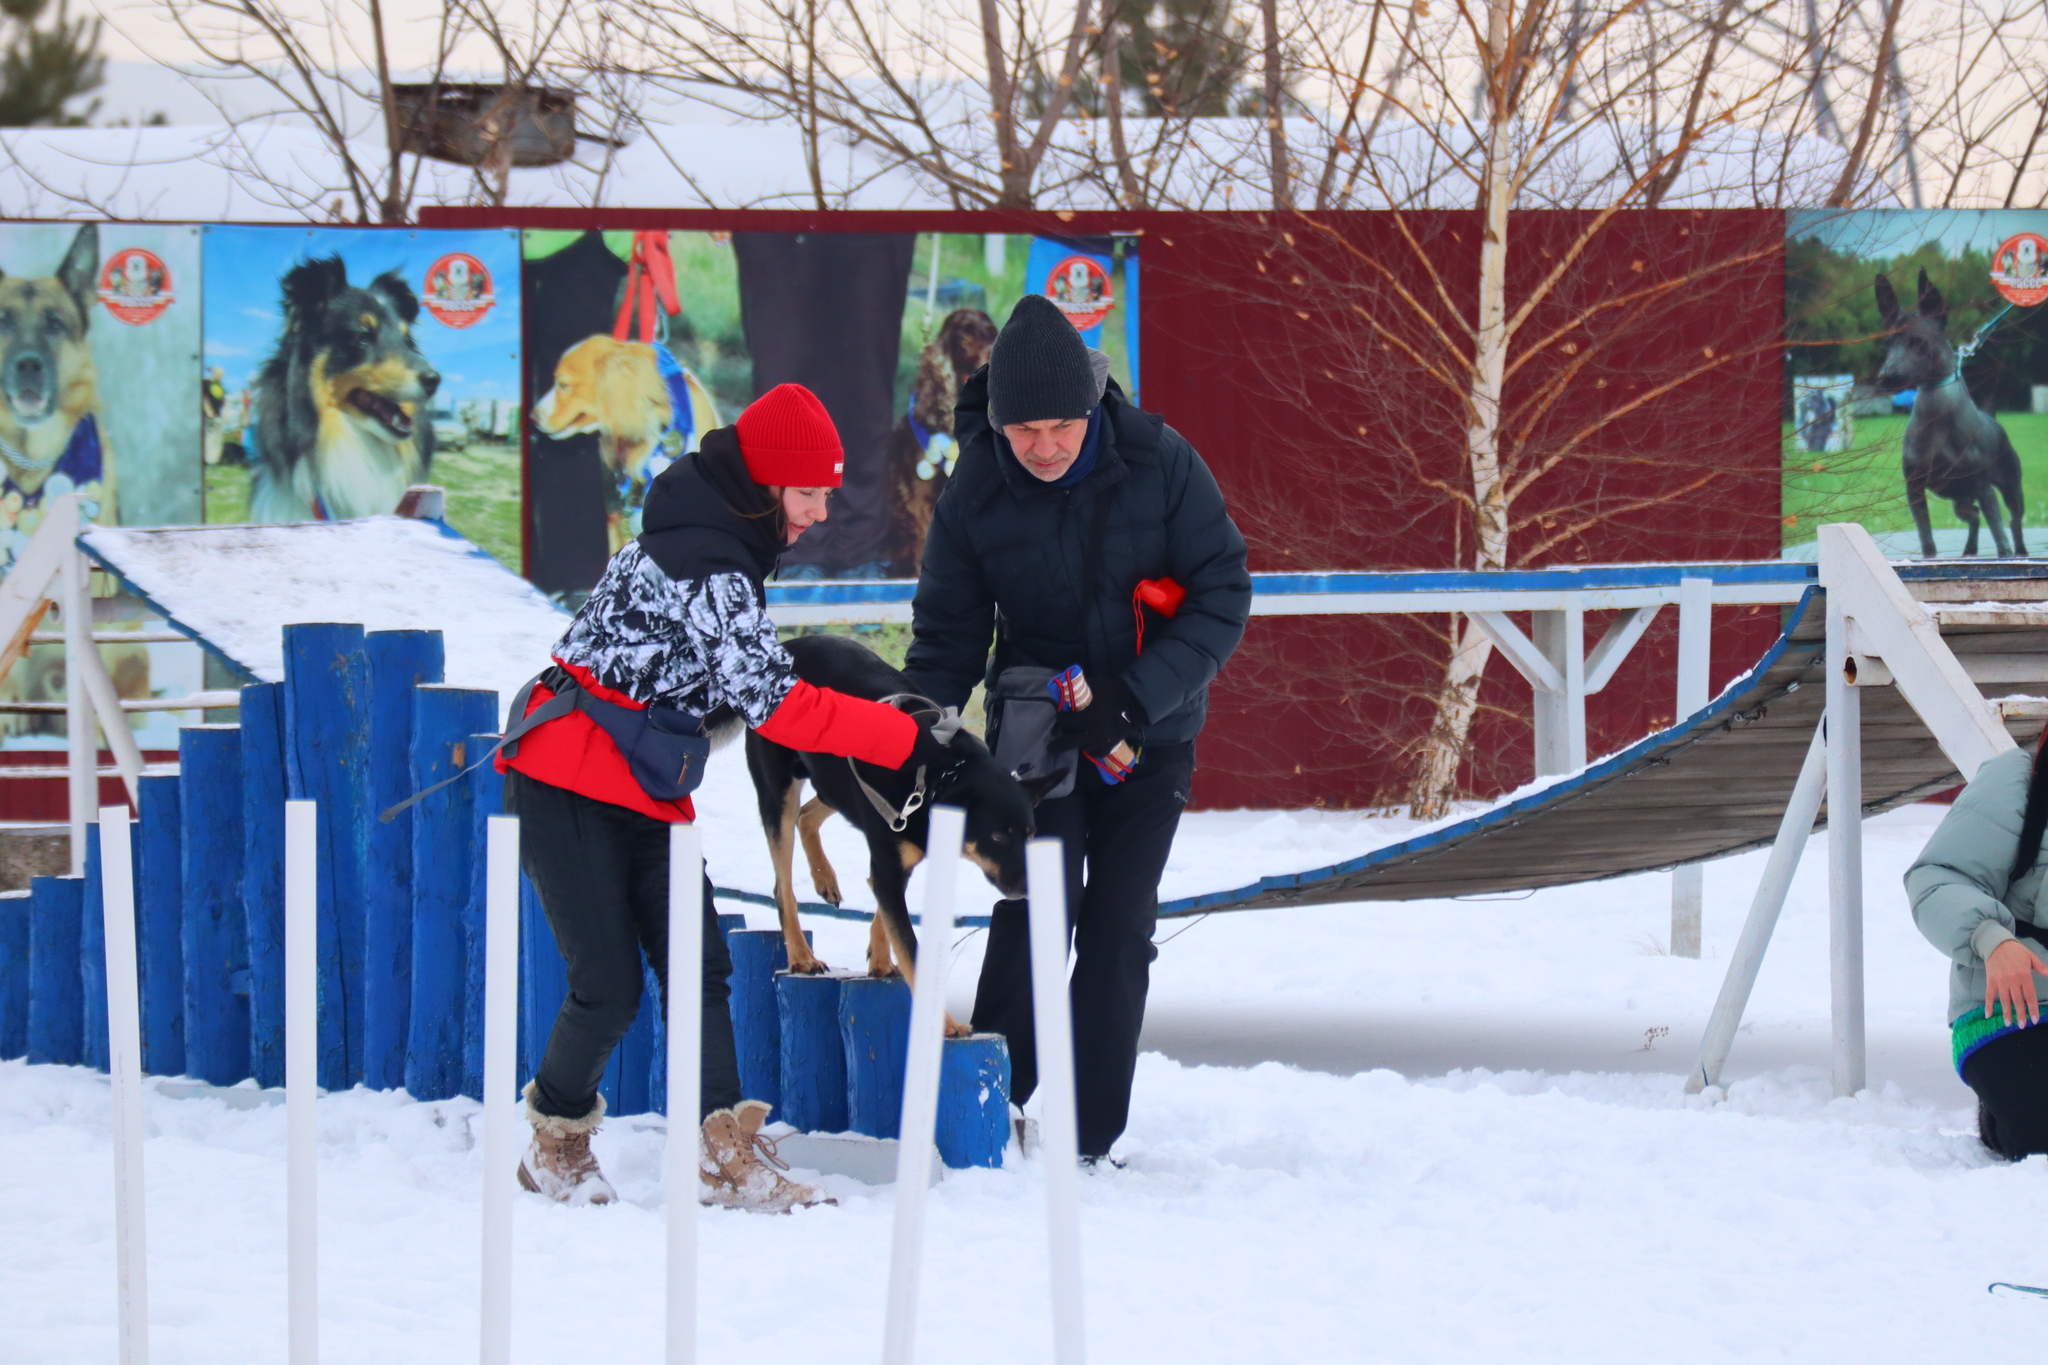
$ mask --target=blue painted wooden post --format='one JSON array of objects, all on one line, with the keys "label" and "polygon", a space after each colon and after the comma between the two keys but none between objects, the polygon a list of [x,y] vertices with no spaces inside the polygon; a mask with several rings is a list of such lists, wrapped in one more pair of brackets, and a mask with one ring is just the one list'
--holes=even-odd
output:
[{"label": "blue painted wooden post", "polygon": [[80,949],[83,879],[78,877],[33,877],[30,890],[29,987],[27,1058],[30,1063],[77,1065],[83,1060],[83,1021]]},{"label": "blue painted wooden post", "polygon": [[368,756],[368,664],[360,625],[315,623],[284,626],[286,767],[289,797],[317,801],[319,968],[319,1084],[330,1090],[348,1089],[362,1078],[363,1033],[364,827]]},{"label": "blue painted wooden post", "polygon": [[370,677],[364,931],[364,1003],[363,1082],[373,1090],[397,1089],[404,1085],[411,996],[412,916],[412,822],[405,813],[383,822],[380,814],[413,793],[411,743],[415,686],[443,681],[444,651],[441,632],[424,630],[371,631],[363,637]]},{"label": "blue painted wooden post", "polygon": [[0,892],[0,1060],[11,1060],[26,1056],[29,1012],[30,891]]},{"label": "blue painted wooden post", "polygon": [[730,980],[730,1008],[733,1024],[742,1097],[760,1100],[781,1108],[779,1018],[775,989],[775,973],[787,967],[787,954],[780,930],[739,930],[728,935],[727,942],[734,968]]},{"label": "blue painted wooden post", "polygon": [[84,1064],[106,1073],[109,1069],[109,1044],[106,987],[102,872],[98,823],[86,824],[86,852],[80,940],[80,959],[82,986]]},{"label": "blue painted wooden post", "polygon": [[848,1127],[848,1094],[846,1056],[839,1021],[843,977],[793,975],[786,972],[777,975],[775,984],[780,1018],[780,1105],[773,1116],[806,1132],[845,1132]]},{"label": "blue painted wooden post", "polygon": [[[504,812],[504,776],[497,771],[495,762],[487,762],[469,774],[471,821],[470,889],[463,916],[465,1003],[462,1093],[477,1100],[482,1098],[485,967],[486,963],[487,865],[482,853],[486,846],[489,818]],[[498,733],[468,735],[458,766],[466,766],[490,751],[500,737]]]},{"label": "blue painted wooden post", "polygon": [[[654,1022],[654,1045],[649,1064],[649,1104],[652,1111],[667,1115],[665,1019],[658,1013]],[[745,914],[719,913],[717,919],[720,933],[729,943],[731,934],[746,927]]]},{"label": "blue painted wooden post", "polygon": [[139,969],[141,996],[142,1070],[149,1075],[179,1076],[186,1070],[183,1004],[182,905],[182,835],[179,776],[145,775],[140,782],[139,820],[134,834],[136,863]]},{"label": "blue painted wooden post", "polygon": [[[412,995],[405,1073],[406,1089],[418,1100],[446,1099],[462,1092],[468,995],[468,919],[476,854],[471,783],[457,782],[419,801],[410,810],[414,851]],[[453,776],[469,763],[469,737],[492,727],[498,718],[495,692],[427,684],[415,689],[412,790],[420,791]]]},{"label": "blue painted wooden post", "polygon": [[241,861],[243,857],[241,743],[238,725],[202,725],[182,728],[179,742],[182,846],[184,1006],[187,1074],[216,1085],[232,1085],[251,1076],[247,921],[241,898]]},{"label": "blue painted wooden post", "polygon": [[263,683],[242,687],[240,716],[243,840],[242,904],[249,951],[251,1069],[260,1086],[279,1087],[284,1084],[283,872],[284,854],[284,807],[287,796],[282,683]]},{"label": "blue painted wooden post", "polygon": [[849,1130],[877,1138],[895,1138],[899,1135],[912,993],[904,979],[861,977],[847,980],[842,988],[839,1019],[847,1080]]},{"label": "blue painted wooden post", "polygon": [[946,1039],[943,1049],[936,1138],[941,1159],[947,1167],[957,1169],[972,1167],[1000,1168],[1010,1133],[1010,1061],[1006,1041],[1001,1034],[976,1034],[963,1038]]}]

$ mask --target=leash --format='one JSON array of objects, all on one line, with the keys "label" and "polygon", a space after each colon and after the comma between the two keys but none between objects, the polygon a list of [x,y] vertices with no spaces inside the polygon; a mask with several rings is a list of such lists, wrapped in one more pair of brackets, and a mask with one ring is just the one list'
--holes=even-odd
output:
[{"label": "leash", "polygon": [[[892,832],[902,833],[913,816],[926,805],[932,786],[927,783],[927,765],[918,767],[912,791],[900,809],[893,805],[862,777],[854,758],[846,757],[849,771],[860,789],[876,811],[889,825]],[[882,704],[893,706],[916,719],[931,718],[930,732],[941,744],[949,744],[965,723],[957,708],[942,707],[931,699],[912,693],[898,693],[878,699]],[[942,784],[954,769],[950,769],[939,778]]]},{"label": "leash", "polygon": [[1980,327],[1976,335],[1956,351],[1958,365],[1972,357],[1996,326],[2016,305],[2008,301],[2004,306]]}]

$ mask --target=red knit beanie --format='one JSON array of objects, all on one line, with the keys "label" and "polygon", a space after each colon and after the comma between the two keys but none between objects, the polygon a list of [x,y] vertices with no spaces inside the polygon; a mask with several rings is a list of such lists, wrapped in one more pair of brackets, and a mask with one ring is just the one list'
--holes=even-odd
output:
[{"label": "red knit beanie", "polygon": [[820,400],[804,386],[786,382],[777,386],[743,410],[736,424],[742,455],[751,478],[758,485],[807,488],[840,486],[843,478],[843,448],[834,424]]}]

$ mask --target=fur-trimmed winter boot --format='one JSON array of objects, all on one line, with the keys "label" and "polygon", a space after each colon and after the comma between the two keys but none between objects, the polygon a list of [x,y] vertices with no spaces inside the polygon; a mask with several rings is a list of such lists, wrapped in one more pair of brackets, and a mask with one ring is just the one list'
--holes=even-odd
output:
[{"label": "fur-trimmed winter boot", "polygon": [[789,1168],[777,1155],[775,1142],[759,1132],[773,1106],[761,1101],[745,1099],[732,1109],[716,1110],[704,1120],[700,1171],[704,1203],[761,1212],[787,1213],[795,1207],[837,1203],[811,1186],[784,1179],[778,1172]]},{"label": "fur-trimmed winter boot", "polygon": [[600,1124],[606,1108],[604,1096],[598,1095],[589,1114],[573,1119],[542,1114],[534,1105],[535,1086],[530,1080],[523,1092],[526,1103],[526,1116],[533,1129],[533,1138],[516,1172],[520,1185],[525,1189],[568,1205],[609,1204],[617,1197],[603,1174],[591,1150],[591,1137]]}]

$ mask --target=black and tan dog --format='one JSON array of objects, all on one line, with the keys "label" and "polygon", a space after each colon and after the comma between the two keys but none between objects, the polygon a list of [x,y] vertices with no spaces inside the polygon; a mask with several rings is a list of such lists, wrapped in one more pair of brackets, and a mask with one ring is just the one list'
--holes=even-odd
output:
[{"label": "black and tan dog", "polygon": [[[869,881],[878,905],[867,954],[870,975],[914,977],[916,945],[905,895],[911,871],[924,856],[932,805],[947,804],[965,808],[964,852],[1007,898],[1025,894],[1025,845],[1033,834],[1035,793],[999,766],[982,741],[927,705],[918,718],[943,744],[946,765],[912,763],[905,771],[889,771],[828,754],[798,752],[749,731],[746,736],[747,761],[775,868],[775,897],[792,972],[817,973],[826,970],[803,939],[792,877],[795,844],[801,841],[814,885],[824,901],[840,904],[840,886],[818,838],[819,826],[836,811],[863,832],[869,849]],[[786,642],[799,677],[811,684],[871,700],[897,700],[917,706],[908,679],[858,642],[843,636],[809,635]],[[801,802],[802,783],[808,777],[815,795]],[[949,1035],[967,1031],[948,1019]]]},{"label": "black and tan dog", "polygon": [[394,512],[408,486],[423,479],[432,456],[432,423],[418,419],[441,381],[411,335],[421,305],[399,272],[385,272],[363,287],[350,286],[340,256],[302,261],[282,278],[284,326],[275,351],[255,380],[257,459],[251,491],[251,516],[262,523],[338,519]]},{"label": "black and tan dog", "polygon": [[[0,522],[0,530],[30,532],[40,520],[42,499],[51,487],[81,494],[87,517],[111,524],[116,518],[113,468],[99,428],[100,396],[88,337],[100,260],[98,227],[89,223],[76,232],[62,262],[51,275],[0,273]],[[11,551],[0,551],[0,571],[11,561]]]}]

